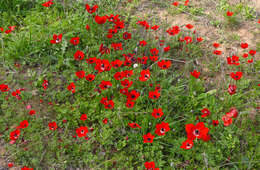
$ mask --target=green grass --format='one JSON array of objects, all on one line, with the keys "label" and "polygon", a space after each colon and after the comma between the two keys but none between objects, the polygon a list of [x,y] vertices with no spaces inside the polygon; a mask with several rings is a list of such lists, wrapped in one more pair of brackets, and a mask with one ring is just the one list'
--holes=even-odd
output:
[{"label": "green grass", "polygon": [[[142,27],[136,24],[139,18],[129,15],[124,11],[117,13],[118,8],[131,8],[137,4],[137,0],[122,7],[121,1],[106,0],[97,2],[99,6],[98,11],[99,16],[114,14],[120,14],[120,19],[125,20],[127,27],[122,30],[111,39],[106,38],[107,29],[111,27],[111,24],[98,25],[86,11],[83,4],[65,1],[65,5],[58,1],[50,8],[43,8],[40,2],[14,1],[9,1],[4,5],[0,3],[2,26],[6,28],[11,25],[17,25],[16,30],[10,34],[1,34],[0,58],[1,62],[0,77],[1,83],[8,84],[12,92],[21,87],[26,89],[21,92],[21,101],[17,99],[8,93],[0,92],[0,138],[7,152],[4,159],[15,163],[15,165],[32,167],[36,169],[64,169],[68,168],[95,169],[144,169],[144,163],[151,160],[161,169],[258,169],[260,165],[258,158],[260,157],[259,144],[259,118],[257,114],[253,117],[252,110],[259,106],[257,102],[260,94],[256,73],[259,69],[259,60],[250,66],[245,62],[238,67],[219,64],[221,60],[212,54],[213,49],[207,49],[195,42],[186,45],[177,39],[190,35],[195,41],[196,35],[183,27],[178,35],[169,38],[153,31],[144,32]],[[149,49],[158,48],[161,56],[172,61],[172,66],[167,70],[161,70],[157,65],[150,61],[144,65],[139,64],[138,68],[124,67],[97,74],[94,66],[82,61],[75,61],[73,57],[76,50],[81,50],[86,54],[84,58],[95,57],[112,61],[116,59],[124,59],[122,54],[132,53],[140,40],[146,40],[149,44],[144,47],[138,47],[137,57],[150,56]],[[134,74],[128,79],[134,82],[129,91],[136,89],[140,95],[132,109],[125,107],[126,97],[118,93],[122,86],[119,81],[112,77],[117,71],[134,69]],[[193,148],[189,150],[179,148],[186,139],[185,125],[190,123],[195,124],[202,121],[210,129],[211,141],[195,140]],[[29,126],[21,131],[21,135],[15,144],[10,144],[9,135],[22,120],[28,120]],[[110,47],[111,42],[123,42],[124,51],[111,50],[111,54],[100,56],[99,49],[101,43]],[[233,119],[233,123],[227,127],[223,126],[222,117],[232,107],[236,107],[239,112],[239,117]],[[169,123],[171,130],[163,136],[154,135],[155,125],[163,121]],[[96,79],[92,82],[77,78],[74,73],[83,69],[87,74],[96,73]],[[75,129],[80,126],[85,126],[89,127],[88,140],[76,137]],[[101,98],[106,96],[113,99],[115,106],[112,110],[105,109],[100,102]],[[162,87],[160,99],[152,100],[148,97],[149,92],[154,90],[156,83]],[[140,71],[147,68],[151,70],[151,78],[146,82],[139,82]],[[99,93],[95,91],[102,80],[111,81],[112,87]],[[164,46],[159,46],[155,36],[165,39],[165,46],[170,45],[173,50],[169,52],[162,52]],[[228,74],[240,69],[244,74],[241,80],[235,82]],[[158,120],[151,116],[153,108],[163,108],[164,116]],[[58,44],[49,44],[53,34],[63,33],[62,43]],[[143,143],[143,136],[150,131],[155,137],[153,143]],[[228,84],[236,84],[238,88],[236,94],[230,96],[227,91]],[[188,10],[194,15],[204,15],[203,8],[192,8]],[[70,38],[80,36],[80,44],[74,47],[69,43]],[[206,107],[211,111],[211,116],[201,119],[201,110]],[[132,39],[126,41],[121,38],[124,31],[132,32]],[[57,122],[58,129],[54,131],[49,130],[48,124],[51,120]],[[73,81],[76,85],[76,93],[72,94],[66,87]],[[143,127],[140,129],[132,129],[128,126],[128,122],[135,122]],[[200,78],[196,79],[189,74],[195,69],[201,72]],[[30,116],[26,105],[31,105],[36,111],[36,115]],[[158,18],[151,19],[147,17],[139,20],[146,20],[153,25],[157,24]],[[42,85],[44,78],[49,81],[48,89],[44,91]],[[82,113],[86,113],[88,118],[84,123],[80,118]],[[169,22],[159,28],[165,31],[170,27]],[[211,120],[219,120],[219,125],[215,127],[211,124]],[[219,74],[224,74],[225,80],[216,80]],[[235,34],[231,34],[234,41],[239,41]],[[202,72],[203,67],[209,68],[209,72]],[[90,27],[89,32],[84,28],[87,23]],[[14,63],[20,63],[20,68],[14,67]],[[221,9],[225,10],[226,6],[223,1]],[[108,118],[108,124],[103,123],[104,118]],[[195,59],[203,62],[195,64]],[[162,2],[162,7],[168,6]],[[212,24],[219,25],[218,21]],[[206,79],[213,80],[208,83]],[[62,122],[67,119],[67,123]]]}]

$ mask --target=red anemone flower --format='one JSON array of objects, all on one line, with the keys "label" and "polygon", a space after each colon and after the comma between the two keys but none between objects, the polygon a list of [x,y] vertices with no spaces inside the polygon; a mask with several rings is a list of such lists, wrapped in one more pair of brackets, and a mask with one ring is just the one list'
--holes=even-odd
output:
[{"label": "red anemone flower", "polygon": [[116,59],[116,60],[111,62],[112,67],[114,68],[118,68],[122,66],[123,63],[124,62],[118,59]]},{"label": "red anemone flower", "polygon": [[32,115],[36,114],[36,111],[35,110],[31,110],[30,109],[29,114]]},{"label": "red anemone flower", "polygon": [[102,81],[99,86],[101,89],[102,90],[104,90],[108,88],[112,87],[112,83],[109,81]]},{"label": "red anemone flower", "polygon": [[95,18],[96,23],[101,24],[102,24],[106,23],[107,19],[107,16],[100,16],[96,15]]},{"label": "red anemone flower", "polygon": [[218,126],[219,122],[218,120],[212,120],[213,127],[214,126]]},{"label": "red anemone flower", "polygon": [[223,115],[222,118],[224,126],[228,126],[232,124],[232,118],[226,115]]},{"label": "red anemone flower", "polygon": [[177,6],[180,4],[178,3],[180,2],[176,1],[172,3],[172,5]]},{"label": "red anemone flower", "polygon": [[131,39],[131,33],[126,32],[124,33],[123,34],[123,39],[127,40],[130,39]]},{"label": "red anemone flower", "polygon": [[189,139],[187,139],[187,140],[183,142],[180,148],[187,149],[187,150],[192,148],[194,144],[193,145],[193,140]]},{"label": "red anemone flower", "polygon": [[127,100],[137,100],[137,99],[140,95],[140,93],[135,90],[132,90],[132,91],[128,93]]},{"label": "red anemone flower", "polygon": [[15,130],[10,133],[10,139],[13,140],[17,140],[20,135],[20,130],[18,129]]},{"label": "red anemone flower", "polygon": [[246,43],[241,43],[241,48],[245,49],[248,48],[248,44]]},{"label": "red anemone flower", "polygon": [[143,135],[143,142],[146,143],[152,143],[155,136],[154,136],[150,133],[145,134],[147,135]]},{"label": "red anemone flower", "polygon": [[132,128],[141,128],[141,126],[140,126],[136,123],[132,122],[134,123],[128,123],[128,125]]},{"label": "red anemone flower", "polygon": [[54,33],[53,38],[51,41],[50,39],[50,43],[55,44],[60,43],[62,40],[62,34],[57,35],[55,34]]},{"label": "red anemone flower", "polygon": [[95,5],[91,7],[87,4],[85,5],[87,12],[88,10],[88,13],[92,14],[93,13],[98,9],[98,5]]},{"label": "red anemone flower", "polygon": [[231,75],[230,73],[231,78],[235,79],[233,80],[237,80],[241,79],[241,78],[243,74],[242,72],[235,72],[237,73],[231,72]]},{"label": "red anemone flower", "polygon": [[87,119],[87,114],[82,114],[80,118],[82,121],[88,120]]},{"label": "red anemone flower", "polygon": [[87,132],[88,134],[88,128],[86,126],[82,126],[76,129],[76,134],[77,132],[78,137],[82,137],[86,136]]},{"label": "red anemone flower", "polygon": [[78,50],[77,50],[74,55],[74,59],[77,60],[83,60],[85,55],[82,51]]},{"label": "red anemone flower", "polygon": [[46,2],[41,5],[45,7],[49,7],[54,4],[53,3],[52,1],[54,0],[50,0]]},{"label": "red anemone flower", "polygon": [[153,109],[152,116],[157,119],[158,118],[162,117],[164,114],[162,110],[162,108],[157,108],[159,109]]},{"label": "red anemone flower", "polygon": [[158,99],[160,96],[160,94],[158,90],[154,90],[156,91],[150,91],[149,94],[149,98],[154,99]]},{"label": "red anemone flower", "polygon": [[228,93],[231,95],[232,95],[236,93],[237,86],[235,85],[229,85],[228,89]]},{"label": "red anemone flower", "polygon": [[236,118],[238,116],[238,112],[236,108],[233,107],[229,109],[231,110],[227,113],[225,114],[229,117],[232,118]]},{"label": "red anemone flower", "polygon": [[20,122],[19,128],[23,128],[21,129],[27,128],[29,124],[27,120],[22,120],[24,121]]},{"label": "red anemone flower", "polygon": [[234,13],[230,11],[227,11],[226,15],[228,16],[232,16]]},{"label": "red anemone flower", "polygon": [[87,81],[93,81],[95,79],[95,75],[93,74],[89,74],[85,77]]},{"label": "red anemone flower", "polygon": [[73,82],[71,83],[67,86],[67,89],[73,93],[75,93],[75,89],[76,87],[74,83]]},{"label": "red anemone flower", "polygon": [[73,37],[72,39],[71,37],[70,43],[75,46],[76,45],[80,44],[79,43],[80,38],[78,37]]},{"label": "red anemone flower", "polygon": [[85,77],[85,71],[81,70],[82,71],[78,71],[75,73],[77,77],[81,79]]},{"label": "red anemone flower", "polygon": [[121,85],[124,87],[128,88],[132,86],[131,85],[133,84],[133,81],[128,81],[130,80],[126,79],[122,81],[121,80]]},{"label": "red anemone flower", "polygon": [[54,120],[52,123],[51,121],[48,125],[50,130],[56,130],[57,128],[57,124]]},{"label": "red anemone flower", "polygon": [[152,30],[156,30],[161,26],[157,25],[155,25],[151,27]]},{"label": "red anemone flower", "polygon": [[139,78],[140,81],[147,81],[150,77],[150,70],[142,70],[140,73],[141,76]]},{"label": "red anemone flower", "polygon": [[166,61],[164,60],[162,60],[158,62],[158,66],[162,69],[168,69],[171,65],[171,61],[170,60]]},{"label": "red anemone flower", "polygon": [[209,109],[205,108],[200,111],[204,114],[200,116],[203,117],[201,118],[206,117],[210,115],[210,113]]},{"label": "red anemone flower", "polygon": [[185,127],[187,134],[187,138],[193,140],[197,138],[197,139],[201,139],[206,137],[209,131],[210,130],[206,127],[205,126],[203,122],[200,122],[195,125],[191,124],[186,124],[186,127]]},{"label": "red anemone flower", "polygon": [[197,79],[198,77],[199,79],[200,74],[201,73],[196,70],[192,71],[194,72],[190,72],[191,75]]},{"label": "red anemone flower", "polygon": [[135,104],[136,103],[131,100],[127,100],[126,105],[127,108],[133,108]]},{"label": "red anemone flower", "polygon": [[213,43],[213,45],[216,49],[217,48],[221,45],[218,43]]},{"label": "red anemone flower", "polygon": [[162,136],[165,135],[166,132],[170,131],[170,128],[168,123],[162,122],[161,123],[156,125],[156,129],[155,132],[158,136]]},{"label": "red anemone flower", "polygon": [[188,24],[187,23],[186,28],[191,29],[195,26],[192,26],[194,25]]},{"label": "red anemone flower", "polygon": [[147,42],[144,40],[143,40],[139,42],[139,45],[143,47],[147,45]]}]

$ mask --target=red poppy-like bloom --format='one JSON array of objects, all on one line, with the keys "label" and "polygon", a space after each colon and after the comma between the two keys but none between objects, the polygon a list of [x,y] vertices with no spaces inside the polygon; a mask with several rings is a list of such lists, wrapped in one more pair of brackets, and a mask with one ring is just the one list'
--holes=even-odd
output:
[{"label": "red poppy-like bloom", "polygon": [[77,77],[81,79],[85,77],[85,71],[81,70],[82,71],[78,71],[75,73]]},{"label": "red poppy-like bloom", "polygon": [[170,131],[170,128],[168,123],[162,122],[160,123],[162,124],[158,124],[157,123],[155,132],[158,136],[162,136],[165,135],[166,132]]},{"label": "red poppy-like bloom", "polygon": [[144,20],[145,21],[138,21],[137,24],[142,26],[146,28],[144,29],[149,29],[150,27],[150,26],[148,22]]},{"label": "red poppy-like bloom", "polygon": [[77,60],[83,60],[85,55],[82,51],[77,50],[74,55],[74,59]]},{"label": "red poppy-like bloom", "polygon": [[180,4],[178,3],[180,2],[176,1],[172,3],[172,5],[177,6]]},{"label": "red poppy-like bloom", "polygon": [[147,135],[143,135],[143,142],[146,143],[152,143],[153,142],[153,138],[156,136],[154,136],[150,133],[145,134]]},{"label": "red poppy-like bloom", "polygon": [[187,150],[192,148],[194,144],[193,145],[193,140],[189,139],[187,139],[187,140],[183,142],[180,148],[187,149]]},{"label": "red poppy-like bloom", "polygon": [[82,126],[76,129],[76,134],[77,132],[78,137],[82,137],[86,136],[87,132],[88,134],[88,128],[86,126]]},{"label": "red poppy-like bloom", "polygon": [[111,100],[107,101],[107,103],[105,105],[105,109],[113,109],[114,108],[114,104],[113,100]]},{"label": "red poppy-like bloom", "polygon": [[253,56],[256,54],[256,50],[250,50],[249,53],[252,57]]},{"label": "red poppy-like bloom", "polygon": [[237,73],[231,72],[231,75],[230,73],[231,78],[235,79],[233,80],[237,80],[241,79],[241,78],[243,74],[242,72],[235,72]]},{"label": "red poppy-like bloom", "polygon": [[139,42],[139,45],[143,47],[147,45],[147,42],[144,40],[143,40]]},{"label": "red poppy-like bloom", "polygon": [[133,84],[133,81],[128,81],[130,80],[126,79],[122,81],[121,80],[121,85],[124,87],[128,88],[132,86],[131,85]]},{"label": "red poppy-like bloom", "polygon": [[48,87],[48,85],[49,85],[47,80],[42,80],[44,81],[42,85],[45,91]]},{"label": "red poppy-like bloom", "polygon": [[127,79],[128,78],[131,77],[133,74],[133,70],[127,70],[123,71],[123,73]]},{"label": "red poppy-like bloom", "polygon": [[13,163],[8,163],[8,167],[10,168],[13,167]]},{"label": "red poppy-like bloom", "polygon": [[231,110],[227,113],[226,112],[226,116],[230,117],[231,118],[236,118],[238,116],[238,112],[236,108],[233,107],[229,109]]},{"label": "red poppy-like bloom", "polygon": [[197,79],[198,77],[199,79],[200,74],[201,73],[196,70],[192,71],[194,72],[190,72],[191,75]]},{"label": "red poppy-like bloom", "polygon": [[33,168],[31,168],[24,166],[24,167],[20,169],[22,170],[33,170]]},{"label": "red poppy-like bloom", "polygon": [[147,81],[150,77],[150,70],[142,70],[140,73],[141,76],[139,78],[140,81]]},{"label": "red poppy-like bloom", "polygon": [[218,126],[219,122],[218,120],[212,120],[213,127],[214,126]]},{"label": "red poppy-like bloom", "polygon": [[247,58],[248,56],[247,52],[246,54],[245,52],[243,55],[243,58]]},{"label": "red poppy-like bloom", "polygon": [[105,124],[109,123],[108,122],[108,118],[104,118],[102,122]]},{"label": "red poppy-like bloom", "polygon": [[204,114],[202,115],[201,116],[201,117],[205,117],[209,116],[211,112],[210,113],[209,109],[205,108],[200,111]]},{"label": "red poppy-like bloom", "polygon": [[150,49],[150,52],[151,54],[156,56],[157,54],[158,56],[159,50],[156,48],[152,48],[154,49]]},{"label": "red poppy-like bloom", "polygon": [[20,124],[18,128],[19,128],[23,129],[28,127],[29,124],[27,120],[22,120],[24,121],[20,122]]},{"label": "red poppy-like bloom", "polygon": [[162,108],[157,108],[159,109],[153,109],[152,116],[157,119],[158,118],[162,117],[164,114],[162,110]]},{"label": "red poppy-like bloom", "polygon": [[209,130],[207,127],[206,128],[203,122],[200,122],[195,125],[191,124],[186,124],[186,127],[185,127],[187,135],[187,138],[193,140],[197,138],[198,139],[203,139],[207,137]]},{"label": "red poppy-like bloom", "polygon": [[4,84],[0,84],[0,91],[2,92],[6,92],[10,90],[11,89],[7,86],[9,85]]},{"label": "red poppy-like bloom", "polygon": [[155,25],[150,28],[153,30],[158,30],[158,29],[160,26],[159,25]]},{"label": "red poppy-like bloom", "polygon": [[102,59],[104,60],[98,59],[96,61],[95,71],[96,70],[100,73],[106,71],[110,71],[111,69],[111,65],[109,61],[110,60]]},{"label": "red poppy-like bloom", "polygon": [[237,86],[235,85],[229,85],[228,89],[228,93],[231,95],[232,95],[236,93]]},{"label": "red poppy-like bloom", "polygon": [[221,45],[218,43],[213,43],[213,45],[216,49],[217,48]]},{"label": "red poppy-like bloom", "polygon": [[76,45],[80,44],[79,43],[80,38],[78,37],[73,37],[72,39],[71,37],[70,43],[75,46]]},{"label": "red poppy-like bloom", "polygon": [[198,37],[197,40],[197,42],[199,42],[203,41],[203,38],[202,37]]},{"label": "red poppy-like bloom", "polygon": [[146,56],[141,57],[143,58],[138,57],[137,60],[139,63],[143,64],[147,64],[148,57]]},{"label": "red poppy-like bloom", "polygon": [[149,98],[154,99],[158,99],[160,96],[160,94],[158,90],[154,90],[156,91],[150,91],[149,94]]},{"label": "red poppy-like bloom", "polygon": [[87,119],[87,114],[82,114],[80,118],[82,121],[88,120]]},{"label": "red poppy-like bloom", "polygon": [[93,13],[98,9],[98,5],[95,5],[91,7],[87,4],[85,5],[87,12],[88,10],[88,13],[92,14]]},{"label": "red poppy-like bloom", "polygon": [[41,5],[45,7],[49,7],[54,4],[53,3],[52,1],[54,0],[50,0],[46,2]]},{"label": "red poppy-like bloom", "polygon": [[91,57],[87,59],[86,58],[86,62],[89,64],[93,64],[96,63],[97,59],[96,57]]},{"label": "red poppy-like bloom", "polygon": [[248,48],[248,44],[246,43],[241,43],[241,48],[245,49]]},{"label": "red poppy-like bloom", "polygon": [[106,23],[107,19],[107,16],[100,16],[96,15],[95,18],[96,23],[101,24],[102,24]]},{"label": "red poppy-like bloom", "polygon": [[[125,104],[127,108],[133,108],[135,104],[135,102],[131,100],[127,100],[126,104]],[[128,95],[128,94],[127,93],[127,95]]]},{"label": "red poppy-like bloom", "polygon": [[102,81],[99,86],[102,90],[104,90],[108,88],[112,87],[112,83],[109,81]]},{"label": "red poppy-like bloom", "polygon": [[20,135],[20,131],[21,130],[17,129],[11,132],[10,133],[10,139],[13,140],[17,140]]},{"label": "red poppy-like bloom", "polygon": [[226,115],[223,115],[222,119],[224,124],[224,126],[228,126],[232,124],[232,118]]},{"label": "red poppy-like bloom", "polygon": [[227,63],[230,65],[234,65],[232,64],[236,65],[240,65],[239,61],[239,57],[238,57],[234,55],[231,57],[227,57]]},{"label": "red poppy-like bloom", "polygon": [[74,83],[73,82],[71,83],[67,86],[67,89],[73,93],[75,93],[75,89],[76,87]]},{"label": "red poppy-like bloom", "polygon": [[113,43],[112,42],[111,47],[115,49],[113,50],[123,50],[122,45],[122,43]]},{"label": "red poppy-like bloom", "polygon": [[127,40],[130,39],[131,39],[131,33],[125,32],[123,34],[123,39]]},{"label": "red poppy-like bloom", "polygon": [[221,55],[222,53],[222,51],[216,50],[215,51],[214,49],[213,54],[217,55]]},{"label": "red poppy-like bloom", "polygon": [[189,29],[192,29],[194,26],[190,24],[187,24],[185,27]]},{"label": "red poppy-like bloom", "polygon": [[91,27],[87,24],[85,27],[86,30],[89,30],[90,28]]},{"label": "red poppy-like bloom", "polygon": [[102,43],[101,44],[99,50],[99,51],[102,55],[106,53],[106,54],[110,54],[110,49],[107,47]]},{"label": "red poppy-like bloom", "polygon": [[166,61],[164,60],[162,60],[158,62],[158,66],[162,69],[168,69],[171,65],[171,61],[170,60]]},{"label": "red poppy-like bloom", "polygon": [[157,61],[159,57],[157,56],[150,56],[150,58],[149,56],[150,60],[156,62]]},{"label": "red poppy-like bloom", "polygon": [[137,99],[140,95],[140,93],[135,90],[132,90],[132,91],[128,93],[127,100],[137,100]]},{"label": "red poppy-like bloom", "polygon": [[54,33],[53,38],[54,39],[50,40],[51,45],[52,44],[56,44],[61,42],[62,40],[62,34],[57,35],[55,34]]},{"label": "red poppy-like bloom", "polygon": [[120,93],[124,95],[128,96],[128,88],[122,88],[124,89],[120,89]]},{"label": "red poppy-like bloom", "polygon": [[116,59],[116,60],[111,62],[112,67],[114,68],[118,68],[122,66],[123,65],[123,61],[122,61],[118,59]]},{"label": "red poppy-like bloom", "polygon": [[51,121],[48,125],[49,129],[54,131],[55,130],[57,129],[57,124],[54,120],[52,123]]},{"label": "red poppy-like bloom", "polygon": [[0,28],[0,31],[3,32],[4,32],[4,30],[1,26]]},{"label": "red poppy-like bloom", "polygon": [[253,63],[253,58],[249,59],[251,60],[247,60],[248,63]]},{"label": "red poppy-like bloom", "polygon": [[20,94],[21,94],[21,90],[17,89],[18,90],[14,91],[10,94],[13,94],[11,95],[17,98],[19,101],[21,99]]},{"label": "red poppy-like bloom", "polygon": [[155,168],[155,164],[152,160],[152,162],[145,162],[144,164],[146,169],[144,170],[159,170],[159,168]]},{"label": "red poppy-like bloom", "polygon": [[93,81],[95,79],[95,75],[93,74],[89,74],[85,77],[87,81]]},{"label": "red poppy-like bloom", "polygon": [[228,16],[232,16],[234,13],[230,11],[227,11],[226,15]]},{"label": "red poppy-like bloom", "polygon": [[29,114],[32,115],[36,114],[36,111],[35,110],[31,110],[30,109]]},{"label": "red poppy-like bloom", "polygon": [[114,78],[117,80],[120,80],[124,78],[125,76],[124,72],[117,72],[114,74]]},{"label": "red poppy-like bloom", "polygon": [[174,27],[170,28],[166,31],[169,35],[173,36],[178,34],[180,31],[179,27],[177,26],[172,26]]},{"label": "red poppy-like bloom", "polygon": [[128,125],[132,128],[141,128],[141,126],[136,123],[132,122],[134,123],[128,123]]},{"label": "red poppy-like bloom", "polygon": [[168,46],[164,48],[164,52],[168,52],[170,50],[170,46]]}]

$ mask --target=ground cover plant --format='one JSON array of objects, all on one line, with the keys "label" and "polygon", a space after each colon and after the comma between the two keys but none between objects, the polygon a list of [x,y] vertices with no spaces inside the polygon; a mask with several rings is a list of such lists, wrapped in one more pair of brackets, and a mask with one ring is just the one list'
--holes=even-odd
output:
[{"label": "ground cover plant", "polygon": [[[202,20],[211,24],[206,28],[211,30],[217,27],[226,32],[235,32],[243,22],[251,22],[259,29],[259,22],[256,9],[243,2],[233,5],[227,1],[214,2],[216,13],[221,16],[219,20],[213,20],[211,15],[201,6],[188,0],[182,1],[154,1],[131,0],[79,1],[59,0],[39,1],[14,0],[0,3],[1,16],[0,33],[1,42],[0,89],[0,156],[0,167],[7,167],[15,169],[148,169],[260,169],[259,130],[259,111],[260,81],[259,42],[253,43],[251,39],[242,40],[234,34],[220,40],[206,35],[192,22]],[[189,15],[193,20],[186,24],[182,17],[183,13]],[[179,25],[172,22],[178,20],[178,15],[181,19]],[[230,51],[223,48],[228,45]],[[232,48],[227,44],[237,46]]]}]

